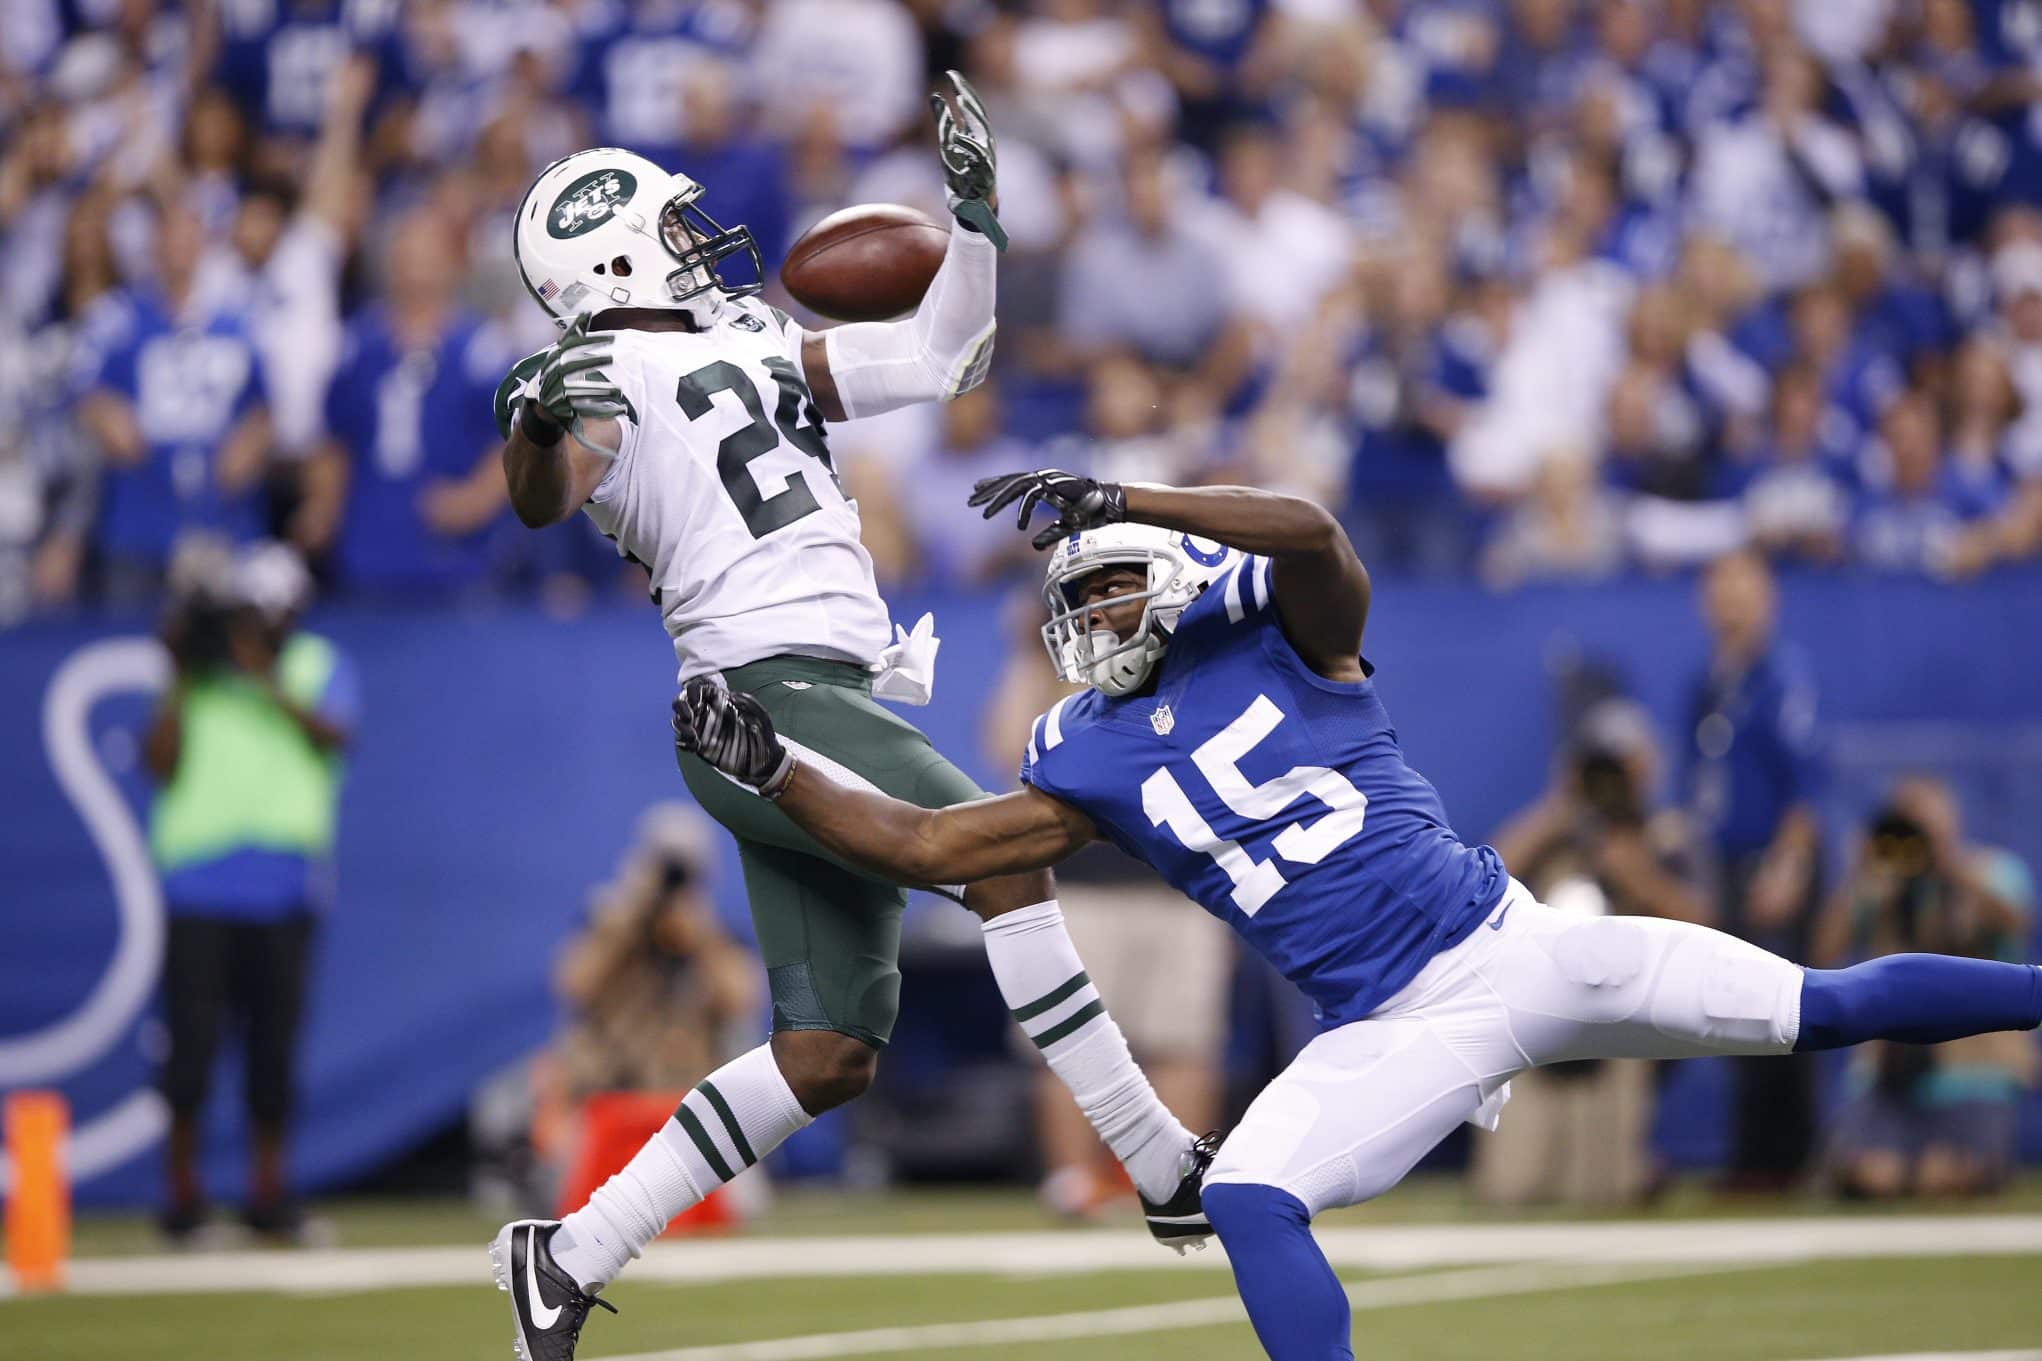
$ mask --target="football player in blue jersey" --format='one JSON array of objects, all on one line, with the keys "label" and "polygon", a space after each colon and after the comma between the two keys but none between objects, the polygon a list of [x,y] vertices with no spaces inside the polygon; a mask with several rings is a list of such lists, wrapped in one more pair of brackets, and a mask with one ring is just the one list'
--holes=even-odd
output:
[{"label": "football player in blue jersey", "polygon": [[1897,955],[1842,970],[1809,970],[1704,926],[1642,917],[1583,918],[1544,907],[1507,873],[1493,850],[1457,838],[1432,787],[1406,763],[1361,654],[1371,584],[1339,524],[1314,503],[1248,489],[1120,486],[1049,469],[987,480],[972,499],[990,515],[1018,502],[1022,526],[1039,503],[1058,516],[1034,541],[1048,549],[1046,643],[1065,680],[1090,685],[1036,720],[1016,793],[931,811],[842,783],[783,748],[763,707],[707,677],[688,682],[675,706],[676,743],[758,790],[833,852],[901,882],[930,885],[1047,867],[1096,838],[1115,842],[1236,929],[1316,1002],[1325,1028],[1256,1100],[1210,1161],[1202,1196],[1262,1345],[1278,1361],[1351,1359],[1346,1295],[1308,1230],[1316,1212],[1381,1195],[1462,1121],[1493,1127],[1514,1074],[1533,1065],[1589,1058],[1789,1053],[1883,1039],[1922,1043],[2042,1024],[2042,968],[1934,955]]}]

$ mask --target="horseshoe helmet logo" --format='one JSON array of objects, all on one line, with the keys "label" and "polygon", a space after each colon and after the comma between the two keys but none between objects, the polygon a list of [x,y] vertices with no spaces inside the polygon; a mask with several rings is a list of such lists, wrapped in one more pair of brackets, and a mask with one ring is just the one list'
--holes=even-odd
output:
[{"label": "horseshoe helmet logo", "polygon": [[548,212],[547,227],[549,236],[564,240],[580,236],[607,222],[637,191],[637,182],[632,174],[622,169],[606,168],[588,173],[569,183],[556,198]]},{"label": "horseshoe helmet logo", "polygon": [[[89,731],[90,712],[105,696],[126,692],[157,693],[169,682],[167,657],[155,639],[112,638],[85,646],[61,664],[46,690],[42,719],[45,747],[61,789],[79,814],[112,879],[119,926],[113,952],[97,982],[72,1013],[27,1034],[0,1036],[0,1088],[55,1084],[86,1069],[132,1034],[134,1023],[148,1005],[161,971],[165,933],[162,897],[140,825],[96,753]],[[153,1088],[144,1084],[73,1128],[64,1151],[72,1178],[82,1182],[118,1166],[160,1141],[168,1122],[167,1111]],[[0,1192],[12,1182],[10,1161],[0,1152]]]}]

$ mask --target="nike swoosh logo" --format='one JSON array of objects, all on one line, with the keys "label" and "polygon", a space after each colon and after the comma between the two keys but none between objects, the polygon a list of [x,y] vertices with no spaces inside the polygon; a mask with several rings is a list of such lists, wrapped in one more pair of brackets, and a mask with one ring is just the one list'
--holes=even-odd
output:
[{"label": "nike swoosh logo", "polygon": [[562,1311],[560,1306],[546,1306],[542,1298],[536,1273],[536,1258],[538,1247],[536,1225],[528,1231],[527,1272],[528,1311],[534,1326],[541,1331],[549,1330],[557,1321]]},{"label": "nike swoosh logo", "polygon": [[1499,930],[1503,924],[1504,920],[1511,908],[1512,904],[1506,902],[1493,919],[1489,920],[1486,924],[1490,930]]}]

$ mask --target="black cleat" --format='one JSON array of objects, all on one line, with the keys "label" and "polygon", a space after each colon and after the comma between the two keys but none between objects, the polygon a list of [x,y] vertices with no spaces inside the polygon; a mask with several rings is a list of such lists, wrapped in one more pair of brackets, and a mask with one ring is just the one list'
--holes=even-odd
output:
[{"label": "black cleat", "polygon": [[1158,1241],[1181,1255],[1190,1247],[1202,1249],[1214,1230],[1202,1207],[1201,1196],[1203,1178],[1219,1150],[1223,1137],[1217,1130],[1197,1138],[1184,1154],[1179,1186],[1168,1200],[1159,1204],[1139,1195],[1149,1230]]},{"label": "black cleat", "polygon": [[492,1270],[498,1289],[509,1293],[515,1320],[514,1348],[520,1361],[573,1361],[580,1332],[592,1307],[599,1306],[615,1314],[617,1308],[595,1295],[584,1292],[552,1258],[548,1245],[560,1222],[553,1220],[520,1220],[503,1226],[489,1248]]}]

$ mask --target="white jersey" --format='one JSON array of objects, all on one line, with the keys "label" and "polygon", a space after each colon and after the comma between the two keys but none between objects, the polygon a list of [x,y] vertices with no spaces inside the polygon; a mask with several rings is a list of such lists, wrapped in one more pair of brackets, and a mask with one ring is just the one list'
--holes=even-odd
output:
[{"label": "white jersey", "polygon": [[[614,330],[614,363],[604,368],[631,405],[620,423],[622,443],[584,510],[623,555],[645,566],[679,661],[681,680],[786,653],[871,665],[891,639],[890,619],[861,541],[858,511],[839,485],[800,362],[800,329],[755,298],[727,302],[710,328],[701,332]],[[513,374],[519,391],[536,370],[536,355]]]}]

